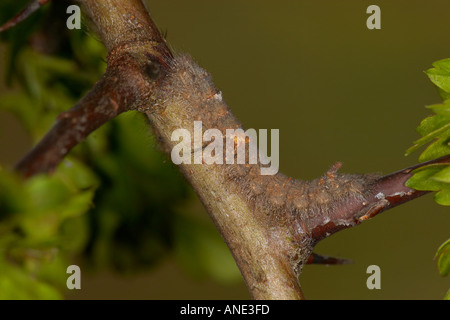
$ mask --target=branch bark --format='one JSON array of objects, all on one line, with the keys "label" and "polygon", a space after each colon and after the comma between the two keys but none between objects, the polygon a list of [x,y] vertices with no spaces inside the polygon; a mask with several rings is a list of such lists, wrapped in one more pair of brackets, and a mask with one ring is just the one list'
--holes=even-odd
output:
[{"label": "branch bark", "polygon": [[26,177],[29,177],[38,173],[54,171],[54,169],[73,147],[82,141],[87,135],[125,110],[124,98],[118,99],[116,89],[120,89],[120,83],[116,77],[116,82],[109,74],[99,81],[91,91],[70,110],[59,115],[58,120],[41,141],[16,165],[15,169]]},{"label": "branch bark", "polygon": [[26,19],[32,14],[38,10],[41,7],[49,2],[49,0],[32,0],[27,6],[27,7],[17,14],[17,15],[7,22],[0,27],[0,32],[2,32],[9,29],[13,27],[22,21]]},{"label": "branch bark", "polygon": [[[266,176],[260,174],[261,164],[235,164],[231,165],[181,164],[180,169],[197,193],[231,251],[253,298],[258,299],[303,299],[298,277],[304,264],[313,262],[342,263],[346,261],[315,256],[312,251],[318,241],[340,230],[354,226],[388,209],[425,194],[406,187],[405,183],[414,169],[434,163],[450,163],[450,155],[440,159],[413,167],[382,177],[374,175],[351,175],[338,173],[341,164],[336,164],[322,177],[313,181],[300,181],[282,175]],[[174,129],[185,128],[194,136],[194,121],[202,121],[204,130],[213,128],[221,130],[223,142],[227,137],[226,129],[243,128],[222,99],[221,92],[214,86],[208,73],[197,65],[190,57],[173,55],[140,0],[77,0],[108,50],[108,69],[100,82],[72,109],[61,116],[47,136],[18,164],[17,169],[28,177],[39,172],[50,172],[72,148],[100,125],[127,110],[138,110],[146,114],[167,153],[178,143],[171,140]],[[240,143],[248,146],[249,142],[244,136],[236,136],[235,149]]]}]

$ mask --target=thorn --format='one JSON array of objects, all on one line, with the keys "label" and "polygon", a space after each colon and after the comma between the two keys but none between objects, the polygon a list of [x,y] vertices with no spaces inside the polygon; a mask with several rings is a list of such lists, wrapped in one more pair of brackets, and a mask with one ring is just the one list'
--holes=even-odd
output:
[{"label": "thorn", "polygon": [[335,179],[335,176],[338,170],[342,167],[342,163],[340,162],[336,162],[326,173],[326,175],[327,179],[331,180]]},{"label": "thorn", "polygon": [[341,258],[337,258],[321,255],[314,253],[312,253],[310,257],[308,259],[307,264],[313,264],[332,265],[349,264],[353,263],[353,261],[349,259]]},{"label": "thorn", "polygon": [[14,17],[10,20],[0,27],[0,33],[13,27],[27,18],[41,7],[50,1],[51,0],[32,0],[25,8]]}]

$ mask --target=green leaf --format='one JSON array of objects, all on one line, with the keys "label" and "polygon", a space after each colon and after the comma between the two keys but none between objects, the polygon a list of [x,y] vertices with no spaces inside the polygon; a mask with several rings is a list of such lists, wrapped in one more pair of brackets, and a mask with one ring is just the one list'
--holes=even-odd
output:
[{"label": "green leaf", "polygon": [[66,278],[65,269],[68,264],[69,253],[73,254],[81,251],[87,243],[87,220],[83,219],[83,214],[91,208],[93,196],[98,183],[95,175],[83,165],[73,160],[68,159],[51,175],[41,174],[25,180],[9,172],[0,169],[0,298],[9,299],[58,299],[62,298],[57,288],[62,288]]},{"label": "green leaf", "polygon": [[450,239],[449,239],[441,245],[437,251],[436,256],[435,254],[435,259],[437,259],[437,263],[439,271],[442,276],[447,276],[450,272]]},{"label": "green leaf", "polygon": [[439,104],[428,106],[426,107],[436,113],[438,115],[440,115],[447,119],[447,122],[449,118],[450,120],[450,99],[446,99],[443,104]]},{"label": "green leaf", "polygon": [[446,58],[446,59],[439,60],[435,62],[432,64],[435,68],[443,71],[444,72],[448,72],[446,73],[450,74],[450,58]]},{"label": "green leaf", "polygon": [[444,297],[444,300],[450,300],[450,289],[449,289]]},{"label": "green leaf", "polygon": [[448,124],[450,120],[446,117],[441,115],[435,115],[426,118],[422,121],[417,129],[417,131],[420,135],[425,136],[431,133]]},{"label": "green leaf", "polygon": [[[450,136],[450,117],[445,116],[443,113],[424,119],[417,129],[418,133],[422,135],[423,137],[415,141],[413,146],[406,151],[406,155],[409,155],[423,146],[431,142],[432,142],[419,158],[419,161],[427,161],[450,153],[450,148],[449,144]],[[444,110],[437,107],[432,110]],[[449,107],[450,105],[450,99],[449,101]]]},{"label": "green leaf", "polygon": [[27,269],[10,263],[0,255],[0,264],[1,268],[0,277],[0,300],[17,300],[44,299],[48,300],[61,299],[63,298],[60,292],[50,284],[37,278],[34,274],[30,273]]},{"label": "green leaf", "polygon": [[40,299],[51,300],[62,299],[62,296],[57,289],[48,284],[35,279],[30,275],[20,270],[11,268],[5,268],[5,265],[2,265],[2,272],[0,276],[0,300],[31,300]]},{"label": "green leaf", "polygon": [[435,202],[441,205],[450,206],[450,188],[446,188],[436,193],[434,197]]},{"label": "green leaf", "polygon": [[447,166],[442,169],[434,174],[432,178],[433,180],[450,184],[450,166]]},{"label": "green leaf", "polygon": [[[450,154],[450,59],[445,59],[433,63],[433,67],[425,72],[432,82],[439,88],[441,95],[445,101],[441,104],[437,104],[426,107],[436,115],[428,117],[422,121],[417,129],[417,131],[422,137],[413,143],[415,144],[406,151],[406,156],[424,146],[429,144],[419,157],[419,161],[423,162],[438,158]],[[437,191],[434,197],[435,202],[442,205],[450,205],[450,165],[429,166],[419,170],[405,183],[409,187],[417,190],[430,191]]]},{"label": "green leaf", "polygon": [[83,190],[92,188],[96,188],[100,184],[99,180],[95,174],[85,165],[79,161],[72,157],[66,157],[63,161],[58,167],[58,169],[55,174],[63,181],[64,181],[67,186],[73,190]]},{"label": "green leaf", "polygon": [[432,82],[441,90],[442,90],[442,94],[444,99],[450,94],[450,68],[449,70],[450,59],[444,59],[433,63],[433,68],[426,71],[426,73]]},{"label": "green leaf", "polygon": [[406,182],[406,186],[417,190],[428,191],[438,191],[446,187],[446,184],[439,181],[433,179],[434,175],[438,173],[442,170],[442,166],[430,166],[419,170]]},{"label": "green leaf", "polygon": [[439,204],[443,205],[450,206],[450,166],[443,164],[438,165],[432,165],[418,169],[414,175],[407,181],[405,185],[409,187],[417,190],[428,191],[439,191],[434,195],[434,200]]},{"label": "green leaf", "polygon": [[25,185],[25,189],[28,196],[29,208],[35,211],[45,211],[50,210],[60,204],[65,202],[65,200],[69,198],[70,192],[61,180],[54,176],[50,176],[45,174],[37,175],[29,179]]},{"label": "green leaf", "polygon": [[418,161],[423,162],[438,158],[446,155],[450,154],[450,151],[449,138],[445,137],[441,137],[443,138],[440,138],[425,149],[425,150],[420,156]]}]

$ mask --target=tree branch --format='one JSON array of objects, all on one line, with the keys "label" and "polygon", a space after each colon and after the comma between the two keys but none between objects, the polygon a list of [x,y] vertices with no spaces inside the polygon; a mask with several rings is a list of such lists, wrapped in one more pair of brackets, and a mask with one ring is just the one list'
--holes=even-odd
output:
[{"label": "tree branch", "polygon": [[427,191],[418,191],[410,188],[404,185],[413,175],[415,170],[427,167],[431,165],[444,164],[450,165],[450,155],[419,164],[387,175],[376,179],[367,192],[367,196],[363,199],[354,199],[338,207],[328,215],[327,220],[322,220],[309,228],[313,237],[316,242],[340,230],[355,226],[366,220],[373,218],[380,213],[404,203],[415,199],[428,193]]},{"label": "tree branch", "polygon": [[32,0],[25,8],[14,17],[0,27],[0,32],[2,32],[9,29],[13,27],[27,18],[32,14],[35,12],[44,5],[50,1],[51,0]]},{"label": "tree branch", "polygon": [[[140,1],[128,1],[124,2],[110,1],[94,1],[84,8],[89,17],[99,23],[94,25],[109,50],[108,55],[107,72],[91,91],[70,110],[59,115],[58,119],[54,125],[39,143],[23,158],[16,164],[15,169],[26,177],[39,173],[50,172],[56,167],[70,150],[83,140],[93,131],[123,112],[131,110],[148,110],[145,101],[151,95],[155,82],[151,79],[159,76],[160,66],[163,56],[171,57],[171,53],[144,8]],[[33,2],[24,11],[28,15],[20,14],[21,19],[14,18],[15,23],[19,22],[31,13],[31,9],[36,10],[38,4],[43,5],[43,1]],[[112,26],[109,19],[114,19],[118,23]],[[134,15],[129,7],[138,8]],[[123,30],[129,27],[128,34]]]},{"label": "tree branch", "polygon": [[122,112],[127,110],[124,101],[124,97],[117,94],[116,90],[120,88],[120,82],[114,81],[112,77],[108,76],[104,76],[85,97],[81,100],[70,110],[59,115],[58,119],[51,129],[37,145],[22,159],[17,163],[15,169],[26,177],[29,177],[37,173],[50,172],[58,165],[71,149],[86,138],[90,133]]}]

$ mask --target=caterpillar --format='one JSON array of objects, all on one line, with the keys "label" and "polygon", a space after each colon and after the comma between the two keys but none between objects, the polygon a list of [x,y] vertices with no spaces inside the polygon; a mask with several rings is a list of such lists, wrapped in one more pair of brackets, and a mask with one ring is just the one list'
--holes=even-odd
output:
[{"label": "caterpillar", "polygon": [[[262,163],[229,164],[181,164],[180,168],[186,175],[199,166],[206,166],[206,172],[219,182],[220,188],[228,189],[226,194],[232,193],[238,195],[254,212],[258,219],[276,228],[289,227],[294,235],[292,242],[310,243],[311,248],[314,244],[321,227],[331,223],[337,228],[345,228],[358,222],[349,220],[337,209],[348,203],[356,203],[364,205],[366,198],[379,175],[362,175],[337,173],[342,164],[335,164],[321,177],[312,181],[304,181],[290,178],[280,173],[273,175],[261,175]],[[222,139],[225,139],[227,129],[244,129],[234,116],[224,100],[222,92],[215,87],[209,73],[196,64],[194,60],[187,55],[178,55],[171,62],[168,72],[160,84],[161,88],[159,96],[155,98],[157,107],[155,111],[149,112],[149,118],[166,132],[161,138],[169,148],[173,148],[175,143],[167,133],[182,127],[192,131],[194,121],[201,121],[205,130],[214,128],[222,131]],[[198,181],[197,191],[202,199],[202,194],[217,195],[216,201],[220,201],[220,192],[202,181]],[[299,256],[303,254],[298,252],[291,259],[300,261]],[[209,200],[205,200],[207,207],[217,205]],[[247,159],[250,148],[246,148]],[[240,141],[235,141],[235,149]]]}]

